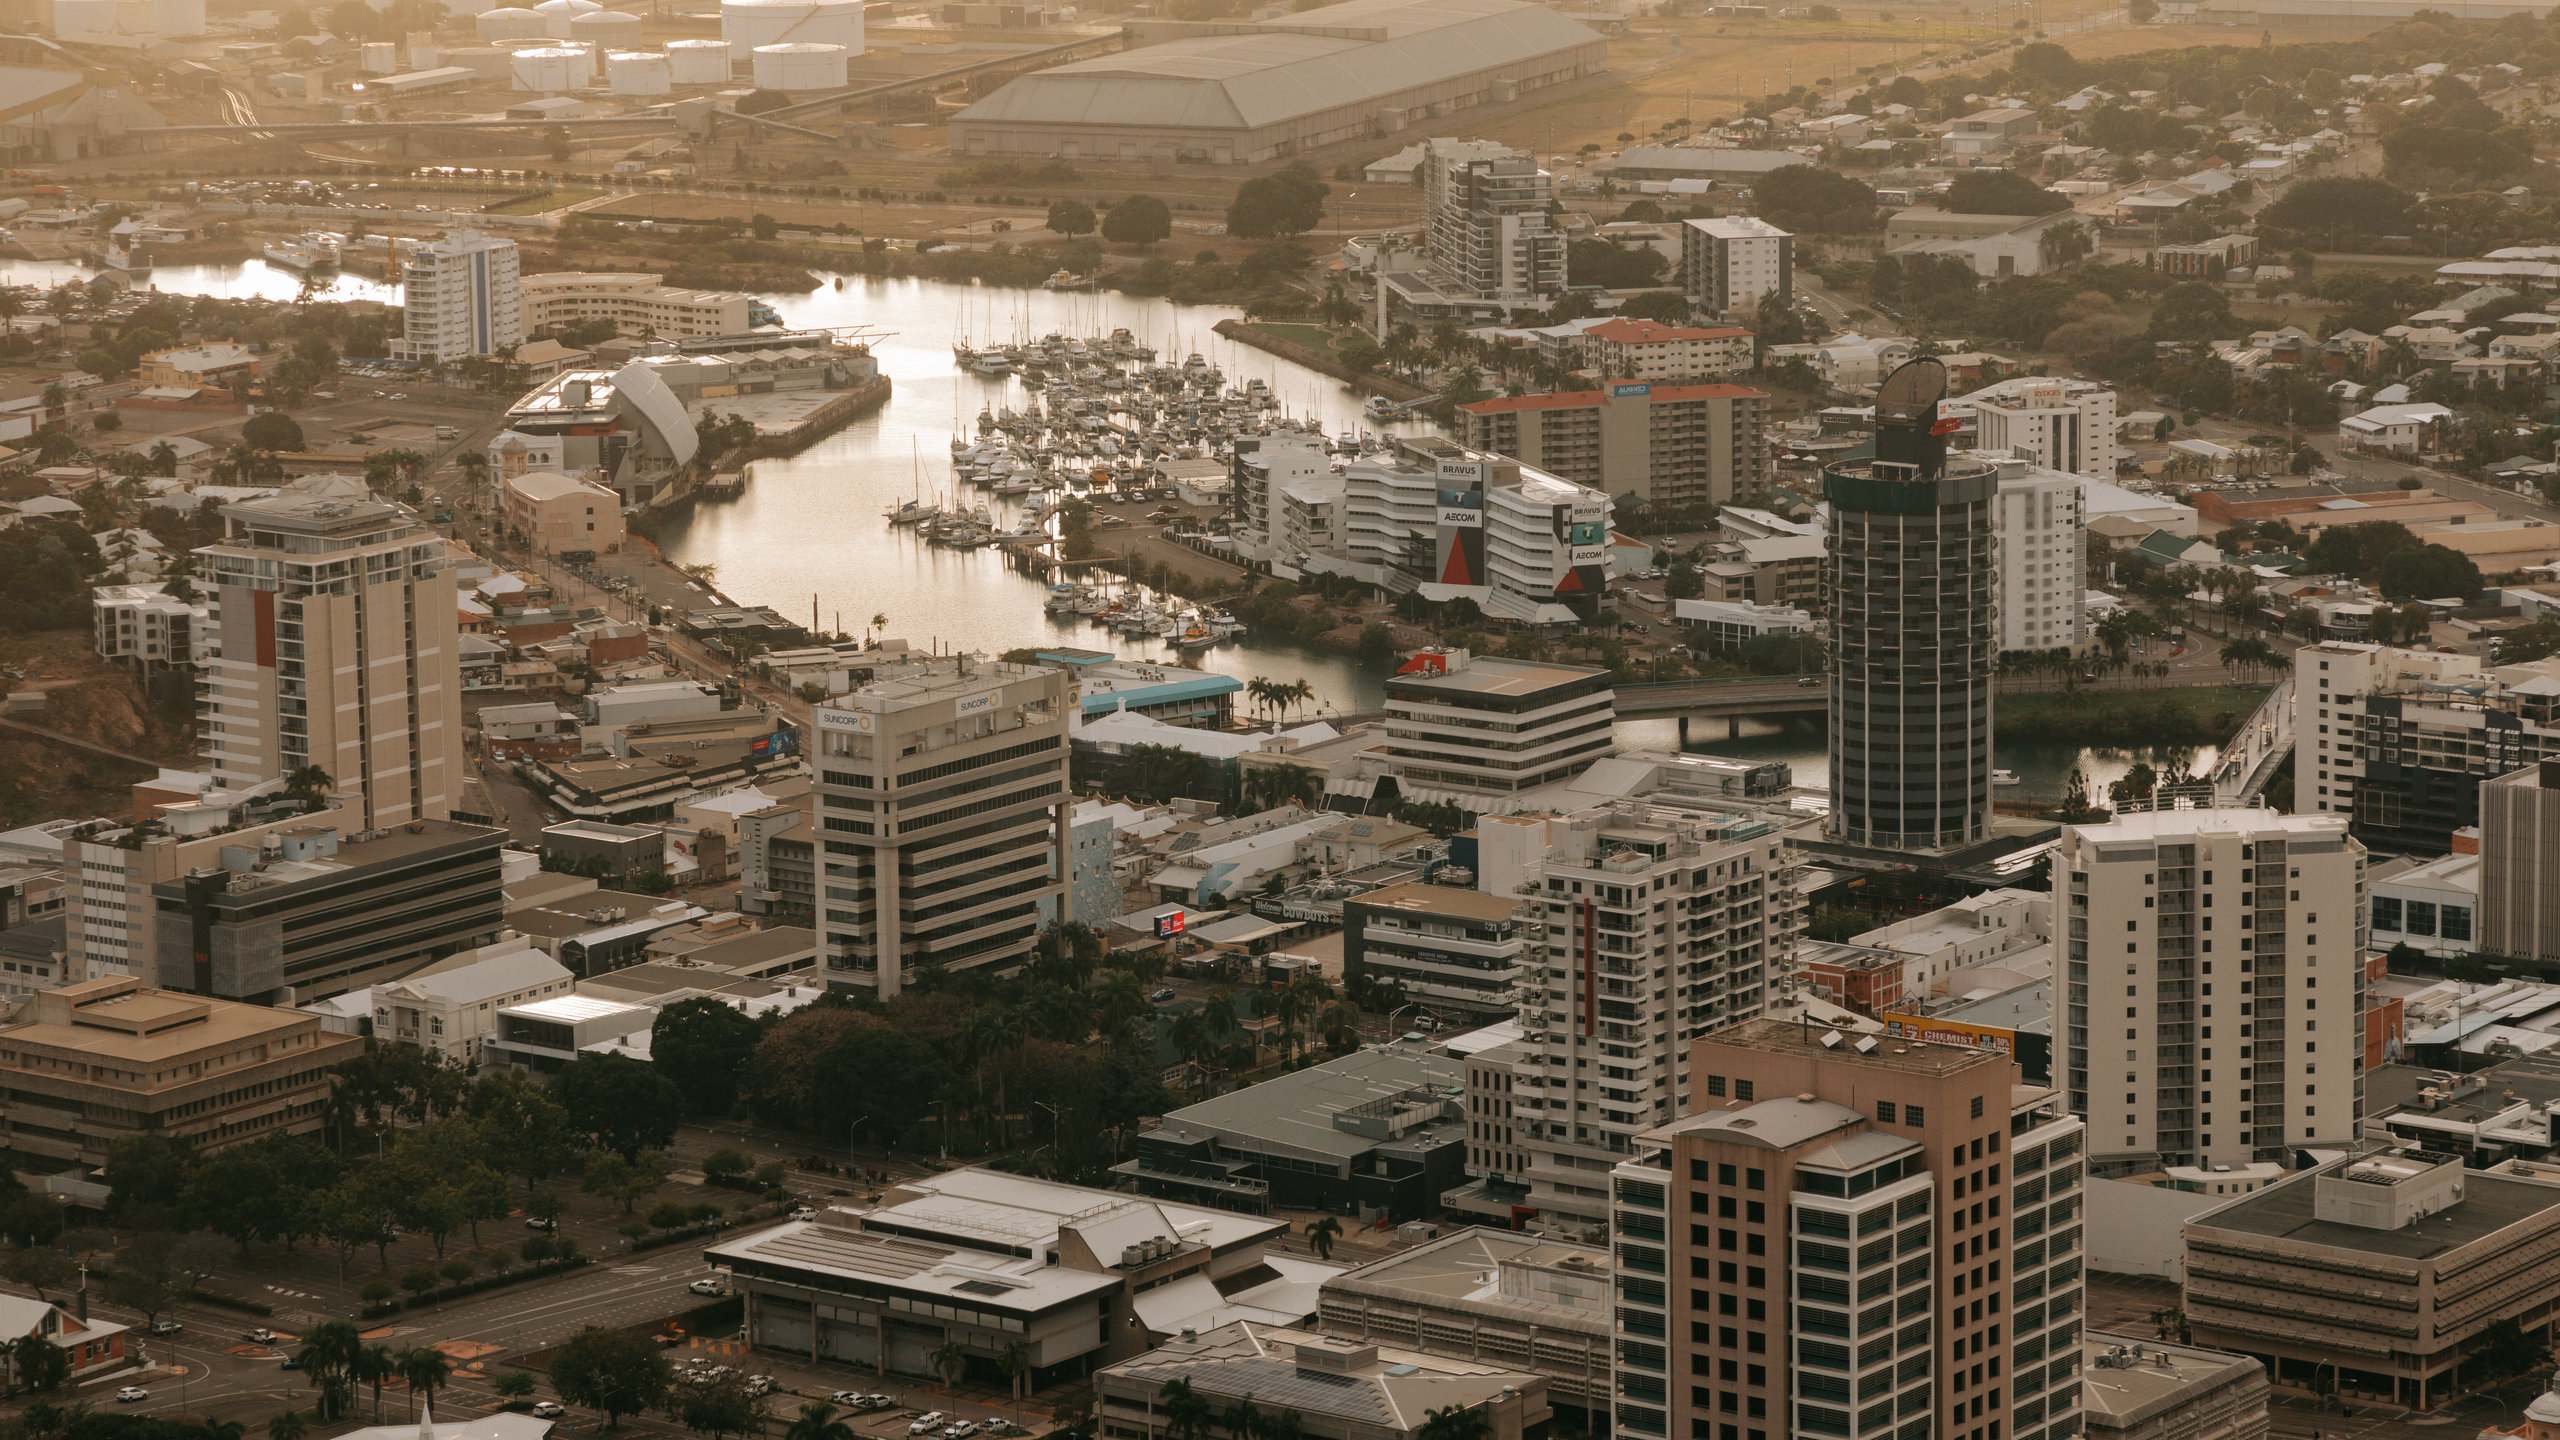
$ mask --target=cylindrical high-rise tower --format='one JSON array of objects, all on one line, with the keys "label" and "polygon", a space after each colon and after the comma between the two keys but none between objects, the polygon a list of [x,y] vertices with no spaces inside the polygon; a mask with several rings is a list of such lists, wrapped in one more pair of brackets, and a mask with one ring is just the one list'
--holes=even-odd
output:
[{"label": "cylindrical high-rise tower", "polygon": [[1936,407],[1947,385],[1944,366],[1926,358],[1901,366],[1879,387],[1875,459],[1843,462],[1824,470],[1824,493],[1832,508],[1823,577],[1832,630],[1829,717],[1830,835],[1838,841],[1881,849],[1946,851],[1989,838],[1998,551],[1994,512],[1998,483],[1996,468],[1967,458],[1949,462]]}]

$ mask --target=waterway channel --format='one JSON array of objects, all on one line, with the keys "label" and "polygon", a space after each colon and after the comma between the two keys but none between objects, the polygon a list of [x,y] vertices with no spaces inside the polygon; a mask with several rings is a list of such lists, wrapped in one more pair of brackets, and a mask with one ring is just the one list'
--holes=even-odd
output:
[{"label": "waterway channel", "polygon": [[[792,327],[865,327],[894,389],[891,402],[794,456],[758,461],[742,497],[700,504],[660,538],[671,563],[713,565],[719,589],[737,601],[806,615],[814,602],[823,624],[861,634],[876,613],[888,616],[888,634],[915,643],[997,650],[1048,643],[1106,649],[1172,663],[1161,643],[1124,641],[1072,617],[1050,617],[1041,608],[1044,581],[995,550],[940,550],[883,522],[883,510],[909,495],[949,493],[948,440],[983,408],[1023,402],[1019,380],[968,374],[954,364],[953,342],[1000,343],[1052,333],[1092,336],[1123,327],[1177,361],[1196,349],[1223,369],[1230,384],[1265,379],[1289,414],[1319,417],[1328,433],[1381,427],[1361,415],[1361,398],[1339,381],[1212,334],[1212,326],[1239,311],[1120,295],[1011,290],[935,281],[849,276],[806,294],[764,296]],[[1385,674],[1349,656],[1245,637],[1189,662],[1214,672],[1312,683],[1309,716],[1377,709]],[[162,267],[150,284],[171,294],[398,302],[397,288],[352,274],[306,291],[300,274],[256,260],[240,264]],[[2058,801],[2076,764],[2095,793],[2152,753],[2052,745],[1997,745],[1995,762],[2020,776],[1998,798]],[[1790,764],[1797,784],[1825,788],[1824,732],[1818,717],[1743,722],[1741,736],[1728,739],[1720,721],[1693,726],[1692,750]],[[0,284],[53,286],[88,273],[68,263],[0,263]],[[1669,749],[1678,743],[1674,720],[1641,718],[1617,725],[1621,745]],[[2191,754],[2199,773],[2216,757],[2208,746]]]}]

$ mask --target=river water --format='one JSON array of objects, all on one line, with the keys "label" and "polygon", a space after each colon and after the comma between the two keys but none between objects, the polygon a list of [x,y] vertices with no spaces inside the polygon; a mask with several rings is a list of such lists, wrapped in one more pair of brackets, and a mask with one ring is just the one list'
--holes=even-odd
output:
[{"label": "river water", "polygon": [[[867,327],[883,370],[894,379],[891,402],[796,455],[755,462],[750,483],[738,500],[701,503],[660,538],[671,563],[714,565],[719,588],[734,600],[805,615],[814,601],[823,624],[860,634],[876,613],[888,615],[887,633],[914,643],[998,651],[1028,645],[1074,645],[1171,662],[1163,645],[1122,640],[1072,617],[1053,619],[1040,607],[1046,581],[994,548],[964,552],[934,548],[883,521],[883,510],[921,490],[928,498],[952,490],[947,442],[983,408],[1023,403],[1019,380],[973,376],[954,365],[953,342],[1000,343],[1057,332],[1093,337],[1123,326],[1176,361],[1195,350],[1217,363],[1233,385],[1258,377],[1269,383],[1289,414],[1318,416],[1329,433],[1379,426],[1361,415],[1362,398],[1341,382],[1211,333],[1215,323],[1240,311],[1109,293],[1075,294],[849,276],[807,294],[764,297],[795,327]],[[1213,672],[1312,683],[1318,696],[1308,713],[1375,710],[1382,701],[1384,673],[1349,657],[1245,637],[1188,662]],[[174,294],[398,302],[397,288],[350,273],[306,291],[300,274],[256,260],[236,265],[162,267],[151,285]],[[1694,723],[1692,750],[1791,765],[1798,785],[1826,786],[1823,724],[1814,716],[1744,722],[1740,738],[1727,738],[1722,722]],[[2021,777],[2000,799],[2059,800],[2077,764],[2096,793],[2150,753],[2045,745],[1996,745],[1995,762]],[[20,261],[0,265],[0,283],[53,286],[87,274],[75,265]],[[1616,729],[1624,746],[1667,749],[1678,745],[1674,720],[1623,720]],[[960,486],[1004,515],[1009,503]],[[2209,770],[2215,751],[2193,751],[2194,768]]]}]

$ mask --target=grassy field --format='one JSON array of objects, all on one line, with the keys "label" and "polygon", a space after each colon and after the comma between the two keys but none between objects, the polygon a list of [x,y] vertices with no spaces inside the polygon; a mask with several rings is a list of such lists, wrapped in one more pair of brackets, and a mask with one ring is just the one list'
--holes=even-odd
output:
[{"label": "grassy field", "polygon": [[485,207],[485,213],[519,215],[540,214],[596,198],[605,192],[591,188],[567,187],[518,197],[501,204]]},{"label": "grassy field", "polygon": [[1330,354],[1336,349],[1335,337],[1322,326],[1298,323],[1258,321],[1247,323],[1251,328],[1321,353]]},{"label": "grassy field", "polygon": [[[1962,69],[1987,70],[2001,63],[1998,55],[1963,61],[1966,52],[2013,36],[1987,13],[1881,7],[1847,10],[1838,22],[1689,18],[1644,20],[1610,43],[1610,82],[1485,120],[1481,136],[1550,153],[1570,154],[1589,142],[1615,149],[1621,133],[1645,137],[1684,115],[1697,125],[1738,115],[1747,101],[1800,84],[1840,86],[1870,75],[1886,76],[1953,63]],[[2092,59],[2195,46],[2255,46],[2265,32],[2277,43],[2342,40],[2368,33],[2386,21],[2231,27],[2217,25],[2131,27],[2118,23],[2052,37],[2077,57]],[[2091,0],[2049,7],[2045,19],[2057,29],[2103,11]]]}]

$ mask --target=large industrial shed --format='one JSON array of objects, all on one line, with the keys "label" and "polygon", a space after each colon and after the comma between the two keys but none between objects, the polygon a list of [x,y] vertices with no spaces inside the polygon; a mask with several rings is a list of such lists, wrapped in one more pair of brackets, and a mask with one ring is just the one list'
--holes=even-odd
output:
[{"label": "large industrial shed", "polygon": [[1343,141],[1392,134],[1471,106],[1507,102],[1535,89],[1599,72],[1606,64],[1606,41],[1596,32],[1526,0],[1351,0],[1265,22],[1149,23],[1131,26],[1133,42],[1168,35],[1160,42],[1023,76],[957,114],[950,127],[954,155],[1031,155],[1062,158],[1253,163]]}]

